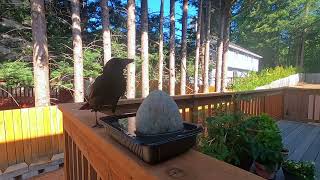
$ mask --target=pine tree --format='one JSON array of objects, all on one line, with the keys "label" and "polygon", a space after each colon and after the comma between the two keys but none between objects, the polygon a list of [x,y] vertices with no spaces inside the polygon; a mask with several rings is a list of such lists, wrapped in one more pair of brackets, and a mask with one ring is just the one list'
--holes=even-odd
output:
[{"label": "pine tree", "polygon": [[200,38],[201,32],[200,34],[201,29],[201,25],[202,25],[201,21],[202,17],[202,0],[198,0],[198,11],[197,24],[196,41],[196,48],[195,61],[194,78],[194,93],[198,93],[198,88],[199,68],[200,51],[201,41],[200,43]]},{"label": "pine tree", "polygon": [[163,30],[164,8],[164,0],[161,0],[160,11],[159,31],[159,70],[158,85],[158,89],[161,90],[162,90],[163,82],[163,63],[164,59],[163,48]]},{"label": "pine tree", "polygon": [[228,68],[227,63],[228,59],[229,41],[230,28],[231,18],[231,1],[229,0],[227,1],[225,1],[224,16],[225,21],[223,29],[224,33],[223,34],[223,53],[222,60],[221,83],[221,91],[225,91],[226,89],[226,84]]},{"label": "pine tree", "polygon": [[109,17],[109,12],[108,1],[110,0],[101,0],[102,18],[102,22],[103,30],[102,28],[103,44],[104,60],[104,64],[106,64],[111,57],[111,35]]},{"label": "pine tree", "polygon": [[209,91],[209,72],[209,68],[210,50],[210,31],[211,13],[211,1],[207,1],[206,10],[206,18],[207,16],[206,23],[206,32],[205,45],[205,49],[204,66],[204,76],[203,80],[204,86],[204,93],[208,93]]},{"label": "pine tree", "polygon": [[80,4],[79,0],[71,0],[72,16],[72,29],[73,49],[74,69],[74,101],[77,102],[83,102],[84,100],[84,95],[83,66],[83,59],[82,44],[80,20]]},{"label": "pine tree", "polygon": [[[136,43],[135,39],[136,34],[135,15],[135,0],[128,0],[127,3],[127,15],[128,13],[127,22],[127,30],[128,28],[127,35],[127,48],[128,58],[132,59],[136,59],[135,58],[136,51],[135,53]],[[127,67],[127,98],[135,98],[135,63],[133,62],[134,63],[130,63]]]},{"label": "pine tree", "polygon": [[223,48],[223,40],[224,34],[223,36],[225,23],[222,1],[223,0],[219,0],[219,23],[220,21],[219,28],[219,36],[218,43],[217,48],[218,46],[217,57],[216,65],[215,78],[215,88],[216,92],[220,92],[221,88],[221,70],[222,66]]},{"label": "pine tree", "polygon": [[48,52],[47,39],[47,35],[46,31],[47,31],[45,15],[44,2],[43,0],[31,0],[32,24],[33,49],[33,58],[34,78],[35,100],[35,106],[45,106],[50,105],[50,97],[49,76],[49,67]]},{"label": "pine tree", "polygon": [[182,25],[182,36],[181,61],[181,78],[180,89],[180,93],[181,95],[185,95],[186,93],[186,75],[187,63],[186,65],[187,57],[187,27],[188,9],[188,0],[183,0],[183,8]]},{"label": "pine tree", "polygon": [[142,68],[142,97],[146,97],[149,93],[149,67],[148,40],[148,4],[147,0],[141,0],[141,44],[141,48]]},{"label": "pine tree", "polygon": [[175,95],[175,0],[170,0],[170,42],[169,49],[170,53],[169,54],[169,69],[170,73],[169,78],[169,91],[171,96]]}]

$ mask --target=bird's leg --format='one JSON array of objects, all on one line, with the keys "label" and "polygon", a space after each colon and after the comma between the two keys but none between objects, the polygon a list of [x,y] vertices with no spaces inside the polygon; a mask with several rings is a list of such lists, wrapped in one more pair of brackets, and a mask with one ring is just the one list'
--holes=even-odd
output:
[{"label": "bird's leg", "polygon": [[95,111],[95,119],[96,123],[93,127],[92,125],[92,128],[97,128],[95,127],[100,128],[101,128],[104,126],[98,122],[97,115],[97,111]]},{"label": "bird's leg", "polygon": [[115,114],[116,109],[117,105],[118,104],[113,104],[112,107],[112,113]]}]

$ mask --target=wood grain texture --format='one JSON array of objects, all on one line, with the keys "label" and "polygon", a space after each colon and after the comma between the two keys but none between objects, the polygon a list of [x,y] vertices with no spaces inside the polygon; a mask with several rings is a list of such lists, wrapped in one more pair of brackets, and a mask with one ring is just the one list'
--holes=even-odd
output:
[{"label": "wood grain texture", "polygon": [[[56,106],[48,106],[46,107],[41,107],[18,109],[0,111],[0,161],[0,169],[3,171],[10,166],[25,162],[26,164],[37,163],[43,160],[50,161],[54,154],[58,154],[63,152],[63,148],[59,149],[58,142],[59,141],[63,144],[63,140],[58,140],[57,139],[63,137],[62,130],[62,118],[58,118],[55,115],[60,112],[59,117],[61,113]],[[58,128],[55,124],[61,124]]]}]

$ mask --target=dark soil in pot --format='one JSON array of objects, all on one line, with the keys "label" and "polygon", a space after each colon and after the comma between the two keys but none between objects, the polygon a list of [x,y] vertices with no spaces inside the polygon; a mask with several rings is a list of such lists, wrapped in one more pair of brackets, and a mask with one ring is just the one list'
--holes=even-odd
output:
[{"label": "dark soil in pot", "polygon": [[253,160],[250,156],[246,155],[242,158],[241,157],[240,163],[238,167],[247,171],[250,171],[251,167],[253,163]]}]

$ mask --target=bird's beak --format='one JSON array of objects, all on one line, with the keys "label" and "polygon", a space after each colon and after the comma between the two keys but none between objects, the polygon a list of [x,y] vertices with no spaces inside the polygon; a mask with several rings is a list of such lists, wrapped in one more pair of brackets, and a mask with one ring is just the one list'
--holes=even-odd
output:
[{"label": "bird's beak", "polygon": [[123,61],[125,65],[125,66],[133,62],[135,60],[131,59],[127,59],[123,60]]}]

